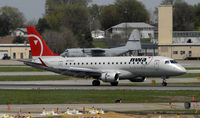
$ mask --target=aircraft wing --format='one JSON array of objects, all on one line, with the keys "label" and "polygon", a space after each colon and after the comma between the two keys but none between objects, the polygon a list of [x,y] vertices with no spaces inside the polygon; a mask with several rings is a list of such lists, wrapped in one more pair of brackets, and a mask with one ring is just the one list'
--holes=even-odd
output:
[{"label": "aircraft wing", "polygon": [[83,77],[87,78],[92,77],[100,77],[102,72],[101,70],[94,69],[84,68],[70,67],[66,68],[62,67],[49,67],[45,64],[43,64],[45,63],[41,60],[40,59],[41,63],[31,62],[32,61],[18,60],[24,62],[25,65],[26,63],[26,65],[42,69],[53,72],[64,75],[72,76],[77,77]]}]

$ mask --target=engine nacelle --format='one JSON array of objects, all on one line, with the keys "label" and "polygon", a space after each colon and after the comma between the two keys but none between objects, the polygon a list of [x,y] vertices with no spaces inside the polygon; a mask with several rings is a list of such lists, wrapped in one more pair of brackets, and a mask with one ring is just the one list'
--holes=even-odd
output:
[{"label": "engine nacelle", "polygon": [[130,82],[144,82],[145,78],[146,77],[136,77],[128,80],[132,81]]},{"label": "engine nacelle", "polygon": [[117,73],[103,73],[101,76],[101,80],[104,82],[117,82],[119,79],[119,74]]}]

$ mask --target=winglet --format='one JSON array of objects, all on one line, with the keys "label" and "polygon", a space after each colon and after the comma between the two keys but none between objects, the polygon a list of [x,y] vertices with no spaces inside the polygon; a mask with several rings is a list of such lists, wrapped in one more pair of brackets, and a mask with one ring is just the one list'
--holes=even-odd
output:
[{"label": "winglet", "polygon": [[41,58],[38,59],[41,61],[41,62],[43,66],[47,67],[47,65],[43,62]]}]

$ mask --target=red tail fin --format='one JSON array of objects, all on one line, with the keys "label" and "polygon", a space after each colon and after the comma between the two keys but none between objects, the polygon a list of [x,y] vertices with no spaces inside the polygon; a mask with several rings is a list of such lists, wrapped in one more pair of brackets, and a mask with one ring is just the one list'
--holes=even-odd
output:
[{"label": "red tail fin", "polygon": [[31,49],[32,55],[33,56],[58,56],[58,55],[52,52],[42,38],[35,28],[32,26],[28,26],[27,28],[27,32],[29,36],[29,41]]}]

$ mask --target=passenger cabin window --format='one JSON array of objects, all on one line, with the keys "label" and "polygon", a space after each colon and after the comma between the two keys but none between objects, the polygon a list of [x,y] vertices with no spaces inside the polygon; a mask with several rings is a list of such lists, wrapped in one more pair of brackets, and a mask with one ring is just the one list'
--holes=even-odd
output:
[{"label": "passenger cabin window", "polygon": [[165,64],[169,64],[169,61],[165,61]]},{"label": "passenger cabin window", "polygon": [[174,64],[178,63],[174,60],[171,60],[169,61],[173,64]]}]

